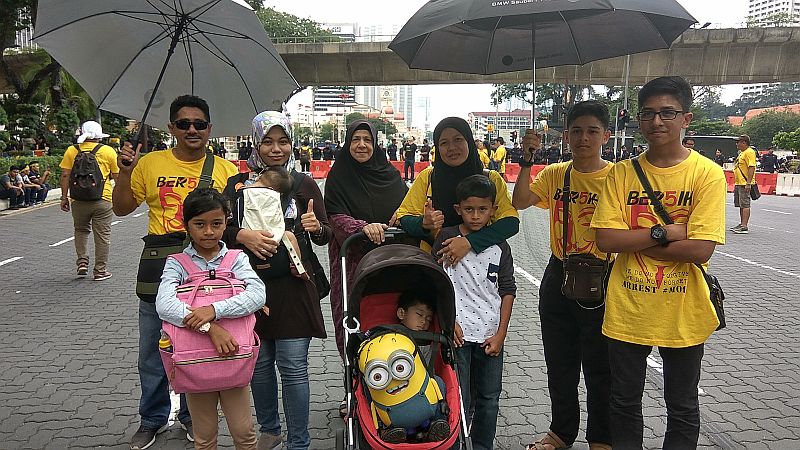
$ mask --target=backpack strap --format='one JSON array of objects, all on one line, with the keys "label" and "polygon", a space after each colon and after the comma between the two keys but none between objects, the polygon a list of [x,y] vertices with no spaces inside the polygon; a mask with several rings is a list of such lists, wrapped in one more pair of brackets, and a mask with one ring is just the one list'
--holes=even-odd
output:
[{"label": "backpack strap", "polygon": [[96,155],[100,148],[104,146],[104,144],[100,143],[98,143],[91,151],[92,154]]},{"label": "backpack strap", "polygon": [[199,267],[192,259],[191,256],[183,252],[173,254],[168,256],[175,259],[188,274],[189,278],[193,278],[206,272]]},{"label": "backpack strap", "polygon": [[572,168],[572,162],[567,167],[564,177],[562,193],[562,221],[563,225],[562,248],[563,253],[562,258],[562,263],[566,265],[568,254],[568,232],[569,228],[568,224],[569,210],[569,204],[571,195],[570,182],[570,176]]},{"label": "backpack strap", "polygon": [[242,250],[234,249],[228,249],[217,268],[217,272],[225,272],[232,273],[232,268],[235,262]]},{"label": "backpack strap", "polygon": [[211,151],[207,150],[202,170],[197,188],[209,188],[213,181],[213,172],[215,161],[215,157]]}]

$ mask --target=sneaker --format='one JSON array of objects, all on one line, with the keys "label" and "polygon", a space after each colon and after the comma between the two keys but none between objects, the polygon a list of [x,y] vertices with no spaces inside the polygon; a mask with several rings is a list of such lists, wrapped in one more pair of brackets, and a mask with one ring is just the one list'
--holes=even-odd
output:
[{"label": "sneaker", "polygon": [[[194,436],[193,433],[193,424],[191,420],[190,421],[183,423],[181,423],[181,428],[182,428],[187,431],[186,432],[186,437],[189,442],[195,442]],[[109,274],[108,272],[109,277],[111,276],[110,272]]]},{"label": "sneaker", "polygon": [[277,448],[281,446],[282,442],[281,435],[275,435],[267,433],[261,433],[258,440],[257,445],[257,450],[272,450]]},{"label": "sneaker", "polygon": [[88,273],[88,266],[87,266],[82,265],[77,267],[77,275],[80,277],[85,277]]},{"label": "sneaker", "polygon": [[143,450],[148,448],[153,445],[156,439],[156,435],[161,433],[167,429],[167,424],[159,428],[152,428],[141,425],[132,437],[130,444],[130,450]]},{"label": "sneaker", "polygon": [[387,443],[394,444],[406,442],[407,438],[406,431],[404,428],[396,427],[394,428],[385,429],[380,432],[380,436],[381,440]]},{"label": "sneaker", "polygon": [[747,227],[739,227],[739,228],[735,230],[731,230],[736,234],[747,234],[749,233]]},{"label": "sneaker", "polygon": [[735,232],[741,229],[742,228],[741,224],[739,224],[729,229],[731,231]]},{"label": "sneaker", "polygon": [[431,422],[427,434],[427,442],[436,442],[443,441],[450,436],[450,429],[449,425],[447,421],[442,419],[438,419]]},{"label": "sneaker", "polygon": [[102,273],[98,273],[94,275],[94,281],[102,281],[108,279],[112,277],[112,273],[106,271]]}]

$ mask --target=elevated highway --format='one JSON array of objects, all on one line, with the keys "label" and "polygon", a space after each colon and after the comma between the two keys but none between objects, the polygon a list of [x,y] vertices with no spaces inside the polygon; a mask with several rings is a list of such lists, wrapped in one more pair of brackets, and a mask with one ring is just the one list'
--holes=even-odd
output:
[{"label": "elevated highway", "polygon": [[[800,81],[800,27],[781,28],[707,29],[692,29],[687,31],[674,42],[671,48],[632,55],[631,61],[630,84],[641,85],[656,77],[670,74],[683,76],[695,85],[717,85]],[[326,85],[366,85],[530,83],[531,71],[524,71],[486,76],[411,69],[396,55],[388,49],[388,42],[355,42],[351,43],[277,43],[276,48],[300,84],[305,86]],[[537,70],[537,82],[543,83],[596,84],[618,85],[623,83],[625,58],[621,57],[594,62],[581,66],[564,66]],[[35,58],[32,54],[8,57],[13,67],[29,65]],[[0,73],[0,93],[11,92],[11,85]]]}]

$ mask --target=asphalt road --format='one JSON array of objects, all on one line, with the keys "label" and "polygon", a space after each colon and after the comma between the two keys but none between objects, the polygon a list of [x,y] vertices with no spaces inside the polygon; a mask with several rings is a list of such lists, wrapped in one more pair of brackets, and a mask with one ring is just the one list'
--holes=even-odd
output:
[{"label": "asphalt road", "polygon": [[[144,207],[127,217],[115,219],[109,269],[115,276],[101,283],[75,277],[71,216],[51,205],[0,216],[0,235],[4,236],[0,267],[0,341],[0,449],[43,448],[104,448],[127,449],[130,436],[138,426],[137,301],[133,291],[136,265],[147,220]],[[726,246],[718,247],[710,267],[725,287],[728,328],[713,335],[706,345],[701,386],[702,431],[699,448],[800,449],[800,299],[800,257],[800,198],[765,196],[754,205],[749,236],[728,233]],[[506,347],[506,363],[496,448],[517,449],[548,428],[549,404],[537,309],[539,280],[548,256],[546,212],[532,209],[522,212],[522,232],[512,239],[519,290]],[[342,427],[336,409],[342,395],[342,371],[333,339],[313,341],[310,353],[312,449],[332,449],[334,431]],[[645,448],[660,448],[665,426],[660,360],[656,351],[650,358],[645,399]],[[192,448],[176,425],[158,438],[155,449]],[[730,195],[727,211],[728,227],[739,222]],[[222,420],[220,448],[233,448]],[[333,336],[327,299],[323,303],[329,335]],[[574,448],[586,450],[582,432]],[[323,263],[327,260],[325,249],[318,249]]]}]

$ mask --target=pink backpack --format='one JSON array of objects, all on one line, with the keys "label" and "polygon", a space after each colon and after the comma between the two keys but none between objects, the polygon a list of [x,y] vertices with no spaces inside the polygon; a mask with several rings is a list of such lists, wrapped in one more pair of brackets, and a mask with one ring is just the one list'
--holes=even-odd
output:
[{"label": "pink backpack", "polygon": [[[210,337],[206,334],[176,326],[168,322],[163,321],[163,329],[170,338],[172,346],[172,352],[160,349],[161,358],[170,383],[176,393],[194,393],[213,392],[246,386],[250,384],[259,350],[259,342],[254,330],[256,319],[254,313],[240,318],[230,319],[221,319],[215,323],[227,330],[240,346],[238,352],[230,356],[219,356]],[[244,291],[245,283],[235,278],[231,270],[240,250],[228,250],[217,269],[201,270],[185,252],[168,256],[177,261],[189,274],[186,282],[177,288],[177,298],[191,307],[200,307],[224,300]]]}]

